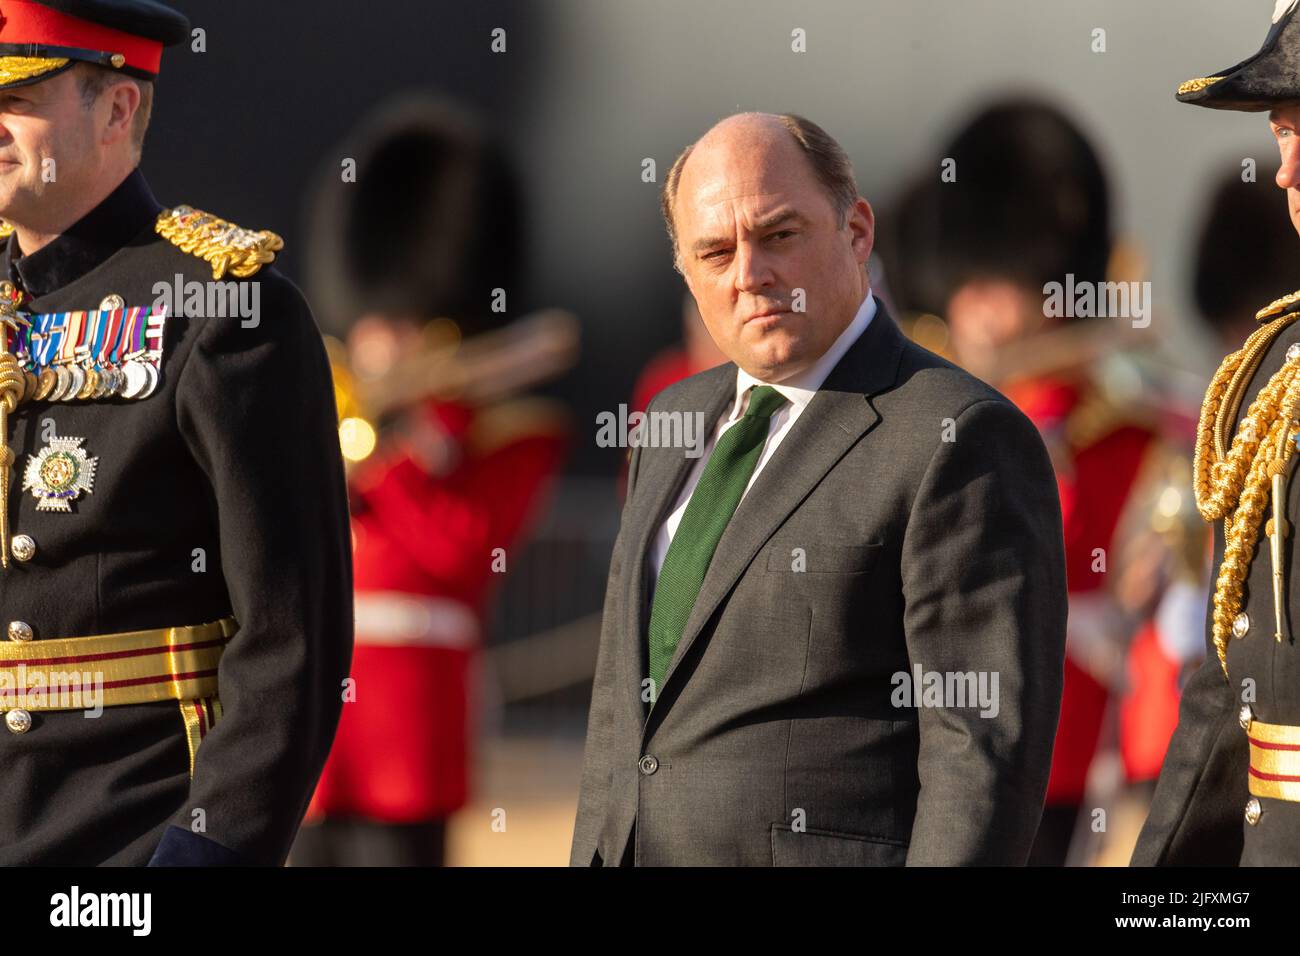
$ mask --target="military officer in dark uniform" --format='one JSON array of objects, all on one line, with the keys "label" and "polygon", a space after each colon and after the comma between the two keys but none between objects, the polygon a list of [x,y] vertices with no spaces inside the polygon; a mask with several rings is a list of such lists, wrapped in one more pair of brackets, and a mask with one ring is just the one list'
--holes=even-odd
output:
[{"label": "military officer in dark uniform", "polygon": [[6,799],[0,802],[0,864],[283,864],[329,748],[339,715],[351,648],[352,598],[346,497],[327,356],[313,317],[299,291],[270,265],[282,242],[270,231],[250,231],[189,207],[161,208],[137,167],[162,48],[188,38],[189,22],[171,8],[146,0],[16,0],[0,5],[0,214],[7,232],[0,268],[0,514],[0,663],[0,764],[5,770]]},{"label": "military officer in dark uniform", "polygon": [[[1167,753],[1149,815],[1132,859],[1135,865],[1300,865],[1300,647],[1296,627],[1300,620],[1300,586],[1296,526],[1300,510],[1300,482],[1295,479],[1300,400],[1300,292],[1290,293],[1258,312],[1258,327],[1239,350],[1226,357],[1207,390],[1198,429],[1194,482],[1198,509],[1215,527],[1215,579],[1207,616],[1207,660],[1184,690],[1178,727]],[[1279,0],[1263,50],[1236,66],[1182,84],[1179,100],[1211,108],[1268,113],[1281,153],[1277,185],[1286,190],[1293,223],[1300,232],[1300,77],[1294,68],[1300,53],[1299,0]]]}]

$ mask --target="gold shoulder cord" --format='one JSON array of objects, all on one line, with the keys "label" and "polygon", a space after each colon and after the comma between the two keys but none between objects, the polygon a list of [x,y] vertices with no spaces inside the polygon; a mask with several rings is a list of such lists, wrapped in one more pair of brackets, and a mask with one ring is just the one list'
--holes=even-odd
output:
[{"label": "gold shoulder cord", "polygon": [[1284,541],[1290,530],[1285,518],[1285,485],[1295,458],[1295,430],[1300,412],[1300,350],[1292,355],[1261,390],[1249,408],[1229,446],[1228,441],[1245,392],[1265,353],[1281,332],[1300,319],[1300,311],[1278,316],[1282,310],[1300,300],[1300,293],[1294,293],[1260,311],[1258,318],[1267,323],[1251,335],[1242,348],[1226,357],[1211,382],[1201,410],[1195,450],[1194,489],[1198,510],[1206,521],[1224,520],[1225,549],[1215,586],[1212,634],[1220,664],[1227,678],[1226,656],[1228,639],[1243,602],[1243,592],[1264,511],[1271,494],[1273,514],[1264,531],[1270,537],[1276,626],[1275,639],[1281,642],[1285,610],[1283,601]]}]

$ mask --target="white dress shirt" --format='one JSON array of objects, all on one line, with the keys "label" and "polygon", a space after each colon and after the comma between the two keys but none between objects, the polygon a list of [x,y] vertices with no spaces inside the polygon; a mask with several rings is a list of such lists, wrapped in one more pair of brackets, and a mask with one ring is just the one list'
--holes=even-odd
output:
[{"label": "white dress shirt", "polygon": [[766,383],[737,368],[736,395],[729,412],[720,419],[709,442],[696,462],[670,513],[656,535],[652,556],[654,573],[656,580],[673,537],[705,468],[712,451],[721,435],[743,417],[751,387],[768,384],[789,401],[771,416],[768,433],[761,455],[745,489],[742,499],[791,428],[838,362],[869,325],[876,313],[876,302],[869,292],[852,321],[842,332],[831,346],[812,366],[780,383]]}]

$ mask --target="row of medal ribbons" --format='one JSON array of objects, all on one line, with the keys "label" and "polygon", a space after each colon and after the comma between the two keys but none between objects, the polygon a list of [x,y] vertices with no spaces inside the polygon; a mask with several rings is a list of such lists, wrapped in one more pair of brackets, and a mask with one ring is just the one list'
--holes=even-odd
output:
[{"label": "row of medal ribbons", "polygon": [[160,381],[166,311],[145,306],[110,310],[20,314],[20,332],[10,347],[23,368],[26,385],[23,400],[71,401],[110,398],[144,399],[154,393]]}]

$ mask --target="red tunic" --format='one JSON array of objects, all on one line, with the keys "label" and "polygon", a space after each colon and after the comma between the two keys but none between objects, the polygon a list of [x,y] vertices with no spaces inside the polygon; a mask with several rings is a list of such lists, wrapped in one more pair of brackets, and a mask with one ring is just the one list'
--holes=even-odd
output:
[{"label": "red tunic", "polygon": [[1155,780],[1159,775],[1169,743],[1178,724],[1179,682],[1182,666],[1161,647],[1156,621],[1150,621],[1133,642],[1127,663],[1129,688],[1120,707],[1120,750],[1127,779],[1132,782]]},{"label": "red tunic", "polygon": [[352,667],[355,697],[345,704],[333,746],[306,817],[356,815],[393,824],[443,818],[466,803],[475,695],[473,667],[483,628],[486,605],[499,572],[494,570],[495,549],[503,549],[508,570],[529,518],[536,512],[540,496],[560,466],[566,442],[562,420],[547,403],[535,399],[514,401],[479,412],[457,403],[430,403],[420,410],[448,440],[453,456],[437,474],[429,472],[405,444],[361,464],[350,482],[354,503],[352,523],[357,628]]},{"label": "red tunic", "polygon": [[[1069,436],[1071,421],[1085,398],[1085,386],[1069,382],[1039,380],[1006,389],[1008,395],[1038,426],[1053,453],[1063,516],[1071,628],[1104,627],[1107,581],[1115,574],[1113,545],[1117,527],[1137,480],[1145,456],[1156,436],[1150,429],[1120,421],[1099,429],[1078,445]],[[1084,797],[1088,772],[1098,745],[1110,691],[1077,662],[1067,648],[1061,711],[1046,799],[1048,805],[1078,804]],[[1107,571],[1094,571],[1096,549],[1104,549]]]}]

